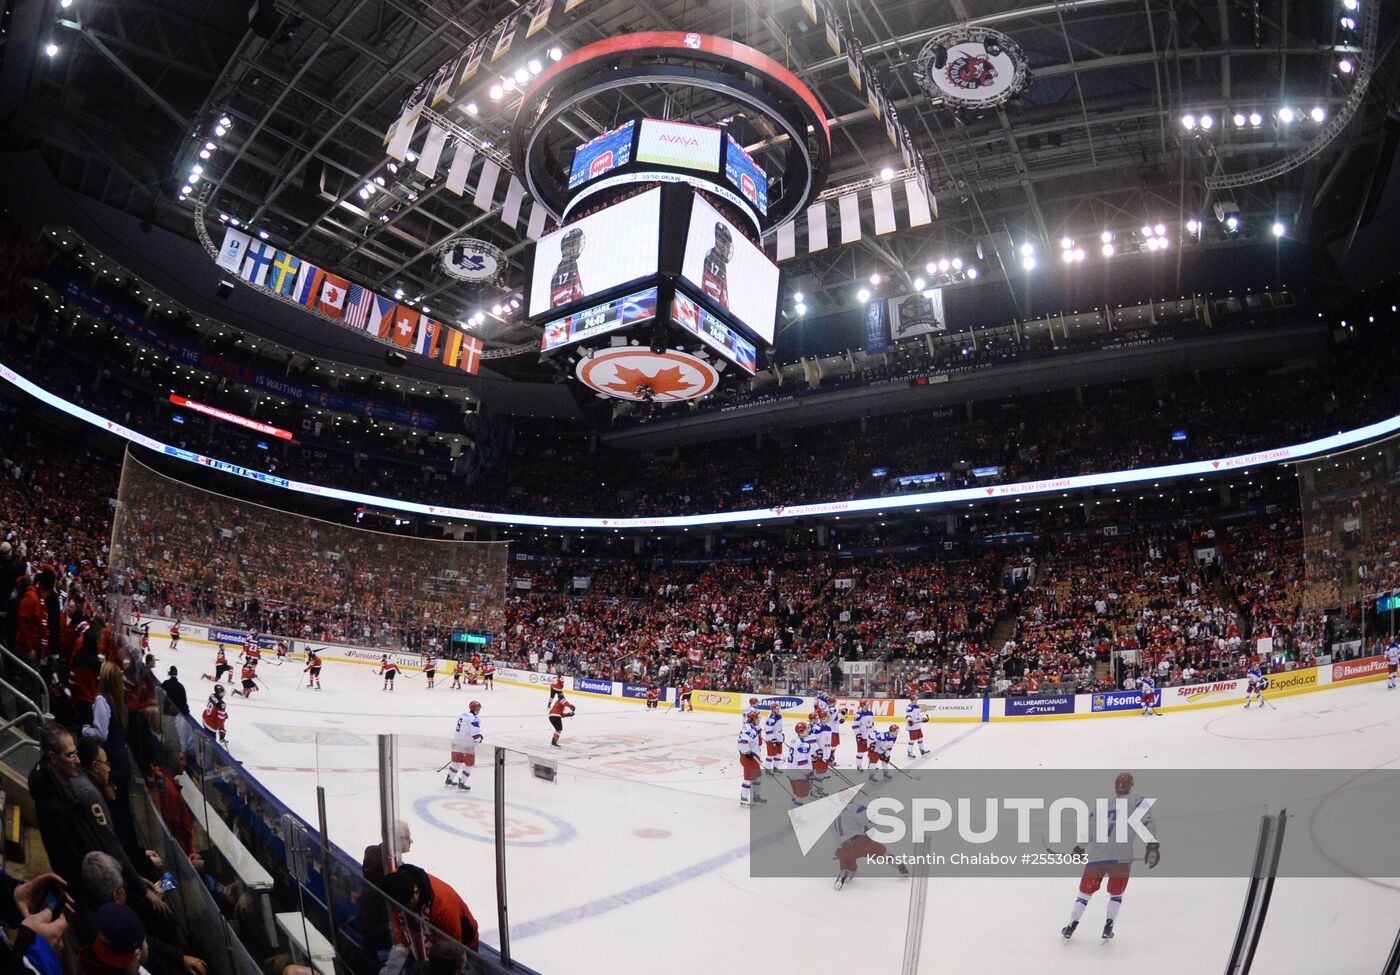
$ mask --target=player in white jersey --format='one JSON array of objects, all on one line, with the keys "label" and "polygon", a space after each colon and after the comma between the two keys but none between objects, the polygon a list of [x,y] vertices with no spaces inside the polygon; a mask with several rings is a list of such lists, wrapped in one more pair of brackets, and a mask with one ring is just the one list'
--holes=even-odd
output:
[{"label": "player in white jersey", "polygon": [[863,769],[870,752],[870,745],[872,740],[877,733],[875,726],[873,713],[867,701],[861,700],[852,721],[853,732],[856,740],[856,770]]},{"label": "player in white jersey", "polygon": [[923,725],[926,720],[926,716],[916,699],[911,699],[905,709],[905,721],[909,736],[907,743],[907,756],[910,760],[916,757],[914,750],[916,743],[921,756],[929,754],[923,743]]},{"label": "player in white jersey", "polygon": [[762,719],[761,734],[765,749],[764,762],[766,768],[771,771],[776,771],[782,762],[782,755],[785,738],[780,704],[775,701],[770,704],[769,714]]},{"label": "player in white jersey", "polygon": [[1157,703],[1157,693],[1155,683],[1152,677],[1147,674],[1144,674],[1138,678],[1138,683],[1143,716],[1157,715],[1154,708]]},{"label": "player in white jersey", "polygon": [[[858,869],[860,862],[868,857],[880,857],[886,854],[887,847],[871,838],[868,834],[871,824],[868,814],[868,803],[849,803],[833,824],[833,830],[837,835],[839,844],[833,858],[838,861],[839,868],[834,887],[839,891],[852,879]],[[908,868],[902,864],[896,864],[896,869],[901,876],[909,877]]]},{"label": "player in white jersey", "polygon": [[1393,690],[1396,686],[1397,669],[1400,669],[1400,642],[1396,642],[1389,645],[1385,651],[1385,657],[1388,668],[1388,688]]},{"label": "player in white jersey", "polygon": [[738,754],[743,776],[740,801],[744,807],[767,801],[760,796],[762,773],[760,757],[761,735],[758,726],[758,714],[756,710],[751,710],[745,713],[744,723],[740,729],[737,742]]},{"label": "player in white jersey", "polygon": [[[1132,864],[1135,860],[1135,832],[1130,828],[1124,829],[1121,839],[1115,827],[1120,808],[1130,816],[1146,803],[1144,798],[1133,791],[1134,778],[1129,772],[1123,772],[1116,777],[1114,784],[1115,798],[1109,801],[1109,816],[1106,833],[1109,839],[1101,842],[1094,839],[1097,829],[1095,818],[1097,811],[1090,816],[1088,835],[1080,840],[1088,843],[1087,862],[1068,924],[1061,931],[1063,937],[1068,940],[1074,933],[1091,897],[1099,888],[1104,878],[1108,878],[1109,903],[1102,937],[1105,941],[1114,937],[1114,926],[1128,881]],[[1159,843],[1147,841],[1144,860],[1149,869],[1155,868],[1160,860]],[[1155,835],[1149,803],[1137,819],[1147,831]],[[1083,845],[1075,845],[1074,855],[1083,855],[1086,851]]]},{"label": "player in white jersey", "polygon": [[1261,711],[1265,703],[1261,695],[1268,685],[1268,679],[1263,674],[1261,669],[1258,665],[1253,665],[1246,673],[1246,702],[1244,706],[1247,710],[1256,698],[1259,702]]},{"label": "player in white jersey", "polygon": [[817,744],[812,756],[814,793],[819,796],[824,795],[833,749],[831,742],[831,730],[826,709],[819,704],[809,717],[808,737]]},{"label": "player in white jersey", "polygon": [[870,770],[873,778],[879,764],[883,763],[885,767],[883,775],[884,780],[893,778],[890,768],[890,757],[898,739],[900,728],[899,724],[890,724],[886,732],[874,734],[869,741]]},{"label": "player in white jersey", "polygon": [[818,747],[817,741],[808,734],[808,725],[804,722],[800,721],[795,724],[793,737],[789,739],[787,749],[787,765],[791,773],[789,780],[791,788],[793,805],[801,805],[810,797],[813,754]]},{"label": "player in white jersey", "polygon": [[468,780],[476,760],[476,747],[483,739],[480,717],[481,704],[477,701],[471,701],[468,712],[461,714],[457,720],[451,747],[451,761],[447,774],[446,785],[465,791],[470,791]]}]

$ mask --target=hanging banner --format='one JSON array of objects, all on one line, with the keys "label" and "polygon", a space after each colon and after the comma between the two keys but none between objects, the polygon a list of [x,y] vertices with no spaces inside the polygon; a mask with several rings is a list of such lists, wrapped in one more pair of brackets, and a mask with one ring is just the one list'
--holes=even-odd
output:
[{"label": "hanging banner", "polygon": [[880,355],[887,351],[889,331],[887,317],[887,307],[885,299],[878,299],[865,304],[866,342],[865,352],[869,355]]},{"label": "hanging banner", "polygon": [[529,39],[546,26],[554,5],[554,0],[536,0],[534,9],[525,37]]}]

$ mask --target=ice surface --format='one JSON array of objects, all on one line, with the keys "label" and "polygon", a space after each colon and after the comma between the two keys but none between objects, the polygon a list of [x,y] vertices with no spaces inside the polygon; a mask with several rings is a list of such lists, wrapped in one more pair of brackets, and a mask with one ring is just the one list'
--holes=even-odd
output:
[{"label": "ice surface", "polygon": [[[302,664],[265,661],[259,676],[267,691],[230,702],[230,751],[254,775],[314,825],[317,783],[326,788],[330,839],[355,857],[379,837],[375,735],[399,734],[401,812],[414,834],[409,859],[453,884],[473,908],[488,943],[497,942],[490,745],[508,747],[508,896],[514,956],[544,973],[603,973],[653,962],[671,975],[708,975],[761,965],[895,973],[905,942],[909,882],[860,874],[840,893],[827,881],[748,877],[748,811],[739,807],[734,715],[646,711],[641,705],[580,695],[561,749],[550,748],[543,692],[513,687],[449,689],[450,677],[428,691],[420,674],[403,674],[390,694],[369,666],[327,663],[321,692],[298,686]],[[1367,768],[1400,765],[1400,693],[1374,683],[1277,700],[1277,710],[1208,709],[1144,718],[932,725],[927,733],[933,755],[907,764],[956,768]],[[1138,868],[1127,889],[1114,942],[1100,943],[1107,891],[1096,894],[1073,940],[1059,938],[1077,890],[1070,877],[1000,880],[934,878],[929,884],[921,972],[1166,973],[1224,970],[1247,888],[1243,879],[1163,879]],[[1400,880],[1278,880],[1254,971],[1271,975],[1378,972],[1400,925]],[[454,718],[479,699],[486,742],[469,794],[444,788],[442,771]],[[161,664],[178,663],[193,706],[206,698],[213,651],[200,647],[171,651],[153,637]],[[557,781],[542,782],[530,774],[526,754],[559,761]],[[1287,834],[1289,845],[1319,842],[1309,823],[1293,821]],[[840,761],[849,769],[855,744],[846,734]]]}]

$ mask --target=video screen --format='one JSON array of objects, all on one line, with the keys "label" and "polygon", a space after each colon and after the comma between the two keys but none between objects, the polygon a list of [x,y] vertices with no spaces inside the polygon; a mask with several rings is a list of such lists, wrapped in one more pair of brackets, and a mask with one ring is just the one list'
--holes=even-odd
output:
[{"label": "video screen", "polygon": [[543,236],[537,243],[531,278],[529,316],[534,317],[586,300],[593,296],[657,272],[658,264],[660,208],[661,191],[659,187],[592,214]]},{"label": "video screen", "polygon": [[644,119],[641,124],[637,153],[638,162],[683,168],[713,173],[718,172],[720,155],[720,129],[671,121]]},{"label": "video screen", "polygon": [[777,265],[704,199],[693,197],[691,218],[682,266],[682,277],[695,286],[769,346],[773,342],[780,273]]},{"label": "video screen", "polygon": [[630,162],[635,120],[629,120],[620,126],[599,136],[575,150],[568,186],[571,191],[584,183]]},{"label": "video screen", "polygon": [[766,217],[768,210],[768,179],[765,172],[758,166],[738,142],[731,136],[726,136],[725,174],[727,179],[740,193],[746,199],[753,204],[761,215]]},{"label": "video screen", "polygon": [[693,332],[708,345],[751,374],[756,373],[757,355],[755,346],[729,326],[679,290],[674,293],[673,319],[681,327]]},{"label": "video screen", "polygon": [[648,289],[603,303],[549,322],[544,327],[540,351],[547,351],[655,317],[659,290],[654,286]]}]

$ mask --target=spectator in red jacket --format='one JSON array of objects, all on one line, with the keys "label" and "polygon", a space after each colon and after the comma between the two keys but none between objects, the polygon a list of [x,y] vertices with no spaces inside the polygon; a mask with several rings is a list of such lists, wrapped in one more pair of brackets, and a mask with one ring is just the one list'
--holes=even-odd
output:
[{"label": "spectator in red jacket", "polygon": [[[434,930],[427,931],[426,941],[431,945],[441,940],[443,935],[475,950],[478,946],[478,925],[466,904],[450,885],[415,865],[405,864],[384,879],[381,890],[394,902],[408,909],[428,922]],[[395,929],[395,942],[403,943],[403,933],[396,922]]]},{"label": "spectator in red jacket", "polygon": [[49,625],[45,596],[46,592],[41,590],[42,581],[47,573],[48,589],[52,589],[53,574],[50,570],[41,571],[37,579],[22,578],[19,584],[22,591],[19,606],[16,630],[16,644],[19,652],[35,664],[48,654]]}]

